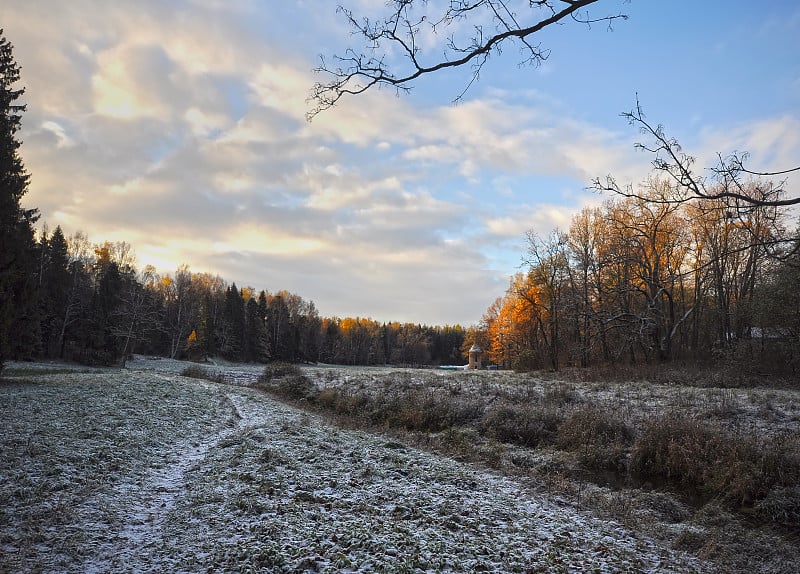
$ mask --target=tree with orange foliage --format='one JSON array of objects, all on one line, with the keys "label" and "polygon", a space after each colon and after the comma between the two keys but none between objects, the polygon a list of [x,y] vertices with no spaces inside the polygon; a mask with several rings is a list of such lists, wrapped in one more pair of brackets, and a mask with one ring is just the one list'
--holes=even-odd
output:
[{"label": "tree with orange foliage", "polygon": [[562,318],[567,292],[570,286],[570,270],[566,247],[567,239],[566,234],[557,230],[544,239],[532,232],[527,233],[527,254],[525,261],[529,267],[527,281],[517,293],[530,307],[536,324],[540,341],[546,347],[550,365],[553,370],[558,370],[560,365]]}]

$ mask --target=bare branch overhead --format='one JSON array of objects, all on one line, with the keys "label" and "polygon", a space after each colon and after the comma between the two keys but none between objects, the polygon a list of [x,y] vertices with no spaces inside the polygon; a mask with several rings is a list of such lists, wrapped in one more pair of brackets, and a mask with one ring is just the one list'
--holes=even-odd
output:
[{"label": "bare branch overhead", "polygon": [[[307,114],[309,119],[335,105],[343,96],[360,94],[376,86],[389,86],[399,91],[410,91],[413,81],[424,75],[447,69],[470,65],[471,75],[464,88],[454,99],[459,100],[476,80],[491,54],[499,54],[507,43],[517,41],[522,55],[521,65],[539,65],[549,57],[549,51],[536,42],[536,34],[549,26],[562,23],[568,19],[586,25],[604,22],[610,27],[615,20],[628,18],[623,13],[594,16],[587,8],[601,0],[449,0],[437,11],[433,5],[425,0],[389,0],[388,5],[389,15],[384,19],[371,20],[359,17],[343,6],[338,6],[338,12],[344,15],[362,46],[358,48],[348,48],[342,55],[320,56],[320,65],[314,70],[327,78],[315,84],[309,99],[313,107]],[[443,53],[431,57],[420,45],[428,34],[445,38]],[[465,28],[471,31],[463,34]]]}]

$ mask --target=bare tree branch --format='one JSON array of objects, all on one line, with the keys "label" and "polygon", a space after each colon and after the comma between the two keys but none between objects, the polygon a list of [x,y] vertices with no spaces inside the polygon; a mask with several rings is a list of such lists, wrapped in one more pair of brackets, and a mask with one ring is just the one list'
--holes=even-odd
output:
[{"label": "bare tree branch", "polygon": [[[399,91],[409,92],[413,81],[424,75],[469,64],[472,68],[471,78],[455,100],[459,100],[474,83],[492,53],[499,54],[507,42],[518,41],[521,45],[522,65],[541,65],[549,56],[550,52],[530,40],[534,35],[547,27],[569,19],[587,26],[604,21],[610,27],[615,20],[628,18],[623,14],[610,14],[592,18],[587,7],[601,0],[448,0],[446,7],[437,17],[430,17],[427,0],[389,0],[388,5],[392,10],[386,19],[373,21],[358,16],[341,5],[337,11],[344,15],[356,36],[366,41],[363,50],[349,48],[342,54],[326,59],[323,55],[315,72],[328,76],[327,80],[314,84],[309,100],[314,105],[307,115],[309,120],[321,112],[334,106],[343,96],[360,94],[376,86],[389,86]],[[448,33],[443,55],[430,61],[424,55],[420,40],[426,31],[436,36]],[[472,35],[466,38],[456,35],[462,22],[471,23]],[[399,64],[393,54],[401,55]]]},{"label": "bare tree branch", "polygon": [[[747,169],[744,164],[748,157],[747,153],[734,152],[724,158],[720,153],[717,165],[708,169],[710,177],[699,176],[693,169],[695,158],[685,153],[676,139],[667,136],[662,125],[648,123],[637,96],[636,106],[633,111],[621,114],[632,125],[638,126],[642,134],[651,139],[650,143],[636,143],[635,147],[653,155],[651,162],[655,172],[665,177],[674,185],[675,195],[654,200],[660,203],[683,203],[699,199],[721,201],[731,201],[733,210],[745,210],[755,207],[781,207],[800,205],[800,196],[786,197],[785,186],[788,180],[777,182],[769,178],[789,174],[800,170],[799,166],[780,171],[755,171]],[[606,191],[627,197],[642,198],[642,194],[629,184],[622,188],[610,174],[603,182],[599,177],[592,181],[591,188],[597,191]]]}]

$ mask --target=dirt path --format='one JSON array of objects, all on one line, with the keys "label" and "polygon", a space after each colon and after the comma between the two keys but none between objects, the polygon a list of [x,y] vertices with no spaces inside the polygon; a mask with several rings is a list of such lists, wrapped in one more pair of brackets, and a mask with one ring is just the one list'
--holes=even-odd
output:
[{"label": "dirt path", "polygon": [[[229,391],[225,396],[230,408],[230,414],[218,431],[178,445],[172,451],[163,453],[163,463],[151,469],[134,483],[127,482],[114,489],[114,505],[120,515],[121,524],[107,534],[106,541],[98,546],[91,557],[78,570],[88,573],[99,573],[123,570],[130,571],[147,570],[150,566],[147,560],[142,561],[152,549],[163,541],[164,535],[162,528],[167,517],[175,510],[177,501],[188,492],[187,473],[201,465],[208,452],[252,423],[237,407],[242,398]],[[157,374],[158,378],[173,383],[176,377]],[[96,505],[98,501],[88,501],[88,505]],[[245,414],[253,416],[249,410]]]}]

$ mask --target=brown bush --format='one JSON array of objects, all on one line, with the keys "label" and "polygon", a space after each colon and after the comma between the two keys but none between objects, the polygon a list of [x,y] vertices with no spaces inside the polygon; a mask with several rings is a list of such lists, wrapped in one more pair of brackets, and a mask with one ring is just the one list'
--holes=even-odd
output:
[{"label": "brown bush", "polygon": [[531,447],[550,445],[555,443],[559,426],[564,420],[564,414],[555,408],[532,405],[503,404],[490,408],[486,413],[481,422],[481,431],[487,435],[501,442]]},{"label": "brown bush", "polygon": [[479,403],[450,395],[417,389],[406,389],[401,391],[381,393],[370,400],[368,405],[369,415],[372,423],[389,427],[415,431],[439,432],[450,428],[474,422],[482,414],[482,407]]},{"label": "brown bush", "polygon": [[256,385],[258,387],[273,393],[285,399],[292,401],[305,401],[314,402],[320,390],[309,380],[298,366],[286,363],[273,363],[266,366]]},{"label": "brown bush", "polygon": [[413,431],[438,432],[455,427],[476,423],[483,413],[483,405],[480,401],[466,398],[440,390],[405,387],[374,393],[366,391],[349,391],[328,387],[318,392],[315,397],[315,403],[318,408],[338,415],[365,421],[372,426],[391,428]]},{"label": "brown bush", "polygon": [[325,388],[318,393],[317,400],[317,405],[321,408],[327,411],[339,412],[342,401],[340,396],[336,389],[330,388]]},{"label": "brown bush", "polygon": [[215,371],[212,371],[200,365],[189,365],[181,371],[181,375],[187,377],[206,380],[218,383],[223,383],[225,382],[223,374]]},{"label": "brown bush", "polygon": [[579,394],[573,384],[562,382],[564,381],[557,381],[547,386],[544,393],[543,400],[547,405],[562,407],[574,403],[579,402],[580,398]]},{"label": "brown bush", "polygon": [[290,363],[280,362],[276,362],[266,365],[262,374],[259,379],[259,382],[264,383],[269,383],[274,380],[289,376],[302,376],[304,371],[298,366]]},{"label": "brown bush", "polygon": [[765,498],[757,503],[754,510],[757,517],[766,522],[772,522],[794,529],[800,528],[800,486],[786,486],[773,489],[767,494]]},{"label": "brown bush", "polygon": [[557,446],[564,450],[576,452],[582,465],[591,470],[625,473],[627,454],[633,438],[633,432],[623,421],[617,418],[611,413],[592,406],[586,406],[572,413],[558,428]]},{"label": "brown bush", "polygon": [[729,430],[717,424],[693,419],[677,414],[668,414],[646,423],[631,452],[630,469],[633,476],[668,483],[685,493],[706,500],[718,499],[735,507],[750,506],[762,499],[766,500],[773,489],[794,484],[800,477],[800,464],[798,460],[796,443],[787,437],[761,439]]}]

